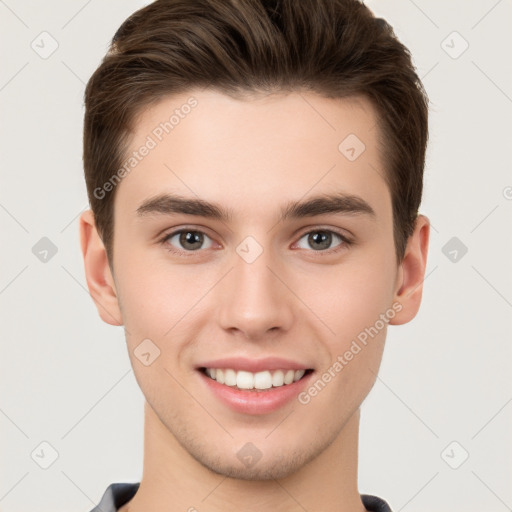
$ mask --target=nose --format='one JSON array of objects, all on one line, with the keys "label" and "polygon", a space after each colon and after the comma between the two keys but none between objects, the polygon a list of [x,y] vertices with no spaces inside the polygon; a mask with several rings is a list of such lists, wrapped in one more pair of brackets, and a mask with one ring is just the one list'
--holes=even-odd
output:
[{"label": "nose", "polygon": [[294,316],[293,294],[285,284],[287,280],[282,267],[271,255],[269,251],[264,251],[256,260],[249,263],[237,254],[234,254],[234,267],[223,282],[218,291],[218,311],[220,325],[223,329],[231,334],[244,336],[248,339],[254,341],[266,339],[270,336],[274,336],[280,331],[287,332],[293,324]]}]

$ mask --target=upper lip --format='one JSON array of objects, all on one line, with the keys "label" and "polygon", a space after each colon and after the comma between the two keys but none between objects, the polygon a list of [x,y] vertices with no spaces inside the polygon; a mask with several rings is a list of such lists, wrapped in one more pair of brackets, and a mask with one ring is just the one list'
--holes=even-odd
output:
[{"label": "upper lip", "polygon": [[306,370],[311,368],[311,367],[302,363],[277,357],[269,357],[261,359],[251,359],[240,357],[232,357],[206,361],[198,365],[197,368],[211,368],[232,369],[236,371],[247,371],[253,373],[268,370]]}]

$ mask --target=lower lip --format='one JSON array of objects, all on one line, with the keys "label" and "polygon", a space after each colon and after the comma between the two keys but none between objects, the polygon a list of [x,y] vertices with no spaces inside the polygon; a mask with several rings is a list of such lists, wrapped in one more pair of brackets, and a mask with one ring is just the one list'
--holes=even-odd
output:
[{"label": "lower lip", "polygon": [[209,377],[201,371],[199,371],[200,375],[205,383],[220,401],[236,412],[253,415],[258,415],[270,413],[282,407],[297,397],[307,384],[314,372],[309,373],[299,380],[291,384],[259,391],[241,390],[235,387],[226,386]]}]

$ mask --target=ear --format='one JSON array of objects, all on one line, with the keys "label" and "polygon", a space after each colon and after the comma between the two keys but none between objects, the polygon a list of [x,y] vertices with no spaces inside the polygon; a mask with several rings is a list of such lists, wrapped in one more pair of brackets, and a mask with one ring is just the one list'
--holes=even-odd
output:
[{"label": "ear", "polygon": [[118,326],[123,325],[121,313],[115,288],[115,285],[108,261],[106,250],[97,230],[93,212],[90,210],[83,212],[80,218],[80,230],[81,248],[83,256],[87,284],[90,294],[96,305],[99,314],[103,321],[111,325]]},{"label": "ear", "polygon": [[430,230],[430,226],[428,218],[420,214],[416,219],[415,228],[408,241],[403,260],[399,268],[394,299],[394,303],[400,303],[402,308],[389,323],[393,325],[398,325],[406,323],[413,319],[416,315],[420,306],[425,275]]}]

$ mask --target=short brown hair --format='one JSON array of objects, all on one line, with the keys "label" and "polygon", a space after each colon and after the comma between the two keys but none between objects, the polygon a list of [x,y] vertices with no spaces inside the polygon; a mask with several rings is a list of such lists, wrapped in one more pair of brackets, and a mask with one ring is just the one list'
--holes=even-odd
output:
[{"label": "short brown hair", "polygon": [[113,38],[108,52],[86,85],[83,159],[88,195],[98,228],[111,263],[113,251],[113,208],[116,187],[99,198],[97,192],[119,169],[126,153],[129,134],[136,117],[144,108],[168,95],[185,92],[196,87],[209,87],[233,96],[252,92],[311,91],[332,99],[364,94],[372,102],[378,114],[383,159],[393,207],[394,238],[398,262],[403,259],[407,241],[413,230],[422,196],[424,163],[428,134],[428,98],[416,73],[408,49],[398,41],[391,27],[357,0],[158,0],[134,13],[122,24]]}]

